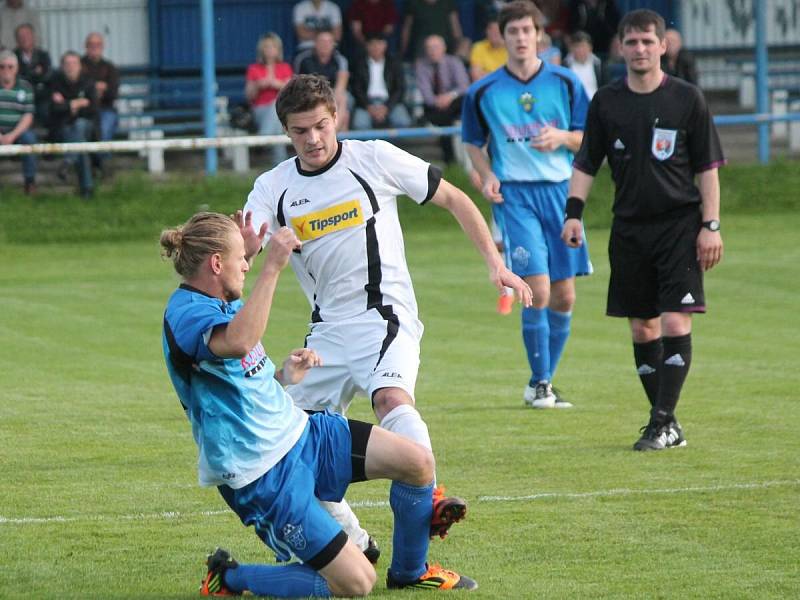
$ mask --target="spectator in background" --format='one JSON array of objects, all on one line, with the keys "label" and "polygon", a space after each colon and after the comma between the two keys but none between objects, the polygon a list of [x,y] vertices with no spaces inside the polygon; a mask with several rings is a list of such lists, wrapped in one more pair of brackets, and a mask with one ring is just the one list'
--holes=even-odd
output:
[{"label": "spectator in background", "polygon": [[444,40],[448,51],[456,52],[463,37],[461,25],[455,0],[410,0],[405,8],[405,17],[401,37],[401,55],[413,59],[424,57],[426,41],[431,35],[438,35]]},{"label": "spectator in background", "polygon": [[335,48],[335,38],[333,32],[326,30],[316,32],[314,47],[299,54],[295,60],[294,71],[298,74],[317,74],[326,77],[334,91],[334,95],[337,105],[337,131],[346,131],[349,127],[349,111],[351,102],[347,91],[350,76],[348,60]]},{"label": "spectator in background", "polygon": [[490,17],[486,25],[485,32],[486,38],[477,42],[472,47],[469,60],[470,66],[470,75],[473,81],[477,80],[506,64],[507,56],[507,52],[502,35],[500,33],[499,26],[496,17]]},{"label": "spectator in background", "polygon": [[596,93],[602,78],[602,64],[600,60],[592,51],[592,40],[587,33],[579,31],[572,35],[570,41],[570,51],[564,59],[564,65],[575,73],[583,85],[590,100]]},{"label": "spectator in background", "polygon": [[550,64],[557,65],[562,65],[562,55],[560,49],[552,43],[552,39],[544,30],[540,35],[537,45],[537,55],[539,59]]},{"label": "spectator in background", "polygon": [[666,53],[662,56],[661,65],[662,70],[669,75],[677,77],[695,85],[699,83],[695,59],[691,53],[683,47],[682,37],[679,31],[675,29],[667,29],[665,33],[666,47]]},{"label": "spectator in background", "polygon": [[615,36],[612,40],[609,50],[609,54],[607,58],[603,63],[601,85],[605,85],[615,80],[625,76],[627,72],[627,68],[622,53],[621,42],[619,37]]},{"label": "spectator in background", "polygon": [[386,39],[378,33],[372,32],[367,35],[366,48],[366,55],[357,59],[352,70],[351,90],[354,101],[354,108],[352,118],[353,129],[383,128],[388,127],[398,128],[409,127],[412,122],[409,112],[403,101],[405,90],[405,82],[402,62],[387,51],[388,45]]},{"label": "spectator in background", "polygon": [[[292,76],[293,72],[292,67],[283,60],[283,44],[281,39],[275,32],[269,32],[260,38],[257,47],[256,63],[249,65],[246,75],[245,95],[251,107],[258,129],[258,133],[262,135],[277,135],[283,133],[283,129],[276,112],[276,100],[278,93]],[[271,150],[272,162],[276,164],[286,159],[287,154],[285,145],[272,145]]]},{"label": "spectator in background", "polygon": [[570,18],[568,28],[570,33],[581,31],[586,32],[593,42],[594,51],[602,60],[607,56],[611,41],[616,34],[620,18],[619,10],[613,0],[570,0],[569,13]]},{"label": "spectator in background", "polygon": [[40,126],[46,126],[49,120],[49,91],[48,86],[49,80],[52,75],[52,67],[50,55],[47,51],[36,46],[36,36],[32,25],[26,23],[18,26],[15,32],[16,44],[15,53],[17,57],[19,66],[19,77],[29,82],[33,88],[34,94],[34,122]]},{"label": "spectator in background", "polygon": [[[100,33],[92,32],[85,39],[85,54],[81,60],[83,73],[94,82],[97,101],[97,136],[100,141],[111,141],[116,133],[118,122],[118,114],[114,104],[118,96],[119,82],[119,73],[117,67],[111,62],[103,57],[104,47],[104,38]],[[91,156],[93,165],[104,173],[106,160],[110,157],[110,153],[98,153]]]},{"label": "spectator in background", "polygon": [[314,47],[316,34],[320,31],[328,31],[332,33],[335,45],[342,39],[342,19],[341,10],[337,4],[329,0],[303,0],[294,6],[293,13],[293,21],[297,41],[296,54]]},{"label": "spectator in background", "polygon": [[368,38],[372,35],[380,35],[387,41],[394,33],[399,17],[393,0],[354,0],[347,12],[351,31],[353,38],[360,46],[366,47]]},{"label": "spectator in background", "polygon": [[[417,85],[423,99],[425,118],[436,126],[452,126],[460,117],[463,98],[470,83],[466,69],[460,59],[447,53],[444,39],[438,35],[429,35],[424,44],[425,56],[415,62],[415,73]],[[451,136],[441,136],[440,141],[445,163],[450,164],[455,160]]]},{"label": "spectator in background", "polygon": [[6,0],[3,6],[0,6],[0,48],[13,49],[16,43],[15,36],[16,29],[21,25],[26,24],[31,25],[35,31],[41,34],[42,30],[38,11],[23,6],[23,0]]},{"label": "spectator in background", "polygon": [[[33,129],[34,95],[32,85],[18,77],[18,60],[15,54],[9,50],[1,50],[0,55],[0,145],[21,144],[32,144],[37,142]],[[24,192],[29,195],[35,194],[36,160],[35,154],[22,155],[22,161],[24,181]]]},{"label": "spectator in background", "polygon": [[[51,118],[59,140],[67,143],[91,141],[97,110],[97,97],[94,83],[83,71],[80,55],[74,51],[66,51],[60,60],[61,69],[56,72],[51,80]],[[68,167],[74,166],[78,175],[80,195],[89,199],[93,194],[93,183],[89,153],[67,154],[65,162],[59,169],[58,177],[66,181]]]}]

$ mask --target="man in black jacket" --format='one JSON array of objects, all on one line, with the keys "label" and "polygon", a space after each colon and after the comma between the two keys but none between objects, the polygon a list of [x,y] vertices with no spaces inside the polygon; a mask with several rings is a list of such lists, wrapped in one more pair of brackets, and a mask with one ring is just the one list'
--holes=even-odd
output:
[{"label": "man in black jacket", "polygon": [[[66,143],[91,141],[97,110],[97,98],[93,81],[83,72],[80,55],[73,51],[66,51],[61,59],[61,69],[55,73],[51,81],[51,120],[59,140]],[[89,155],[86,153],[66,155],[66,162],[59,171],[59,177],[66,179],[66,168],[73,164],[78,174],[81,197],[88,198],[93,195],[93,183]]]},{"label": "man in black jacket", "polygon": [[398,128],[409,127],[412,121],[408,110],[403,102],[405,87],[403,68],[400,61],[387,52],[387,43],[384,37],[375,33],[367,34],[366,54],[357,60],[351,74],[351,93],[355,102],[355,108],[352,119],[353,129],[363,129],[389,127]]},{"label": "man in black jacket", "polygon": [[52,73],[51,57],[47,51],[37,46],[35,32],[32,25],[25,23],[17,27],[15,31],[16,47],[14,51],[17,57],[19,66],[19,77],[29,82],[33,88],[35,109],[34,119],[37,126],[46,126],[48,119],[48,112],[50,100],[48,90],[48,83]]}]

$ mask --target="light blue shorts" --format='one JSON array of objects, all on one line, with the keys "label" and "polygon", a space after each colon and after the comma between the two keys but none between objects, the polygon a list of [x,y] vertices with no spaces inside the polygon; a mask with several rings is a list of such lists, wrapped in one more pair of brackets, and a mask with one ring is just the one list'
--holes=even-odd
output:
[{"label": "light blue shorts", "polygon": [[515,274],[521,277],[547,274],[552,282],[579,276],[591,274],[593,269],[589,257],[586,239],[580,248],[570,248],[561,239],[568,186],[568,181],[556,183],[542,182],[502,183],[501,192],[505,202],[492,205],[494,218],[503,234],[504,250],[507,264]]}]

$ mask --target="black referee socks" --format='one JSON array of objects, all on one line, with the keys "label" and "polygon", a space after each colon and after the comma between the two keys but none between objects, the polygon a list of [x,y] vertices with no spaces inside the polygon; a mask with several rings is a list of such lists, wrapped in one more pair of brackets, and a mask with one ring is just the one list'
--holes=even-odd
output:
[{"label": "black referee socks", "polygon": [[651,407],[655,405],[658,395],[661,365],[663,354],[663,350],[662,337],[649,342],[643,343],[633,343],[634,357],[638,375],[645,391]]},{"label": "black referee socks", "polygon": [[652,412],[653,415],[659,414],[673,416],[685,380],[689,371],[692,355],[691,334],[676,337],[663,337],[663,360],[660,367],[659,390],[656,402]]}]

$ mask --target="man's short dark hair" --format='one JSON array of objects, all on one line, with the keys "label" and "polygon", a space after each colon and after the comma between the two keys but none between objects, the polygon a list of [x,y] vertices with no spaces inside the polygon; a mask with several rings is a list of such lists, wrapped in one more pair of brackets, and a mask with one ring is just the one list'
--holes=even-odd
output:
[{"label": "man's short dark hair", "polygon": [[17,33],[22,29],[28,28],[32,33],[35,33],[35,29],[33,25],[30,23],[25,22],[18,25],[16,27],[14,31],[16,37]]},{"label": "man's short dark hair", "polygon": [[622,40],[627,32],[633,30],[645,32],[652,26],[656,35],[659,40],[663,40],[665,36],[666,26],[663,17],[654,11],[647,9],[639,9],[626,13],[619,24],[618,31],[619,40]]},{"label": "man's short dark hair", "polygon": [[72,56],[76,57],[80,62],[81,56],[77,51],[71,50],[66,50],[62,55],[60,61],[61,65],[68,56]]},{"label": "man's short dark hair", "polygon": [[282,125],[286,128],[288,115],[313,110],[321,104],[325,105],[332,115],[336,114],[336,104],[333,91],[326,77],[318,75],[294,75],[278,94],[276,102],[276,111]]},{"label": "man's short dark hair", "polygon": [[592,40],[591,36],[587,33],[583,31],[578,31],[570,36],[570,40],[571,44],[586,43],[590,46],[592,46]]},{"label": "man's short dark hair", "polygon": [[370,43],[368,42],[377,40],[387,42],[386,36],[379,32],[374,31],[366,33],[365,38],[365,43]]},{"label": "man's short dark hair", "polygon": [[503,6],[499,12],[497,19],[501,34],[504,34],[506,25],[511,21],[522,19],[527,17],[531,17],[537,32],[542,29],[544,22],[544,18],[541,12],[533,3],[528,0],[514,0]]}]

